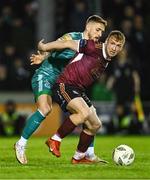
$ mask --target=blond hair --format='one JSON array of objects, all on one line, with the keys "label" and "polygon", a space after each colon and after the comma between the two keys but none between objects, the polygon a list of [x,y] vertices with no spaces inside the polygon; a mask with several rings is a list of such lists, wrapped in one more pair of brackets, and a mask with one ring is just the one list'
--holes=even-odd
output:
[{"label": "blond hair", "polygon": [[103,19],[103,18],[97,15],[93,15],[89,17],[86,22],[86,26],[89,22],[93,22],[100,23],[104,24],[105,28],[107,25],[107,21]]},{"label": "blond hair", "polygon": [[114,30],[110,32],[107,38],[107,40],[111,37],[113,36],[116,40],[122,42],[124,45],[125,41],[125,36],[124,35],[121,31],[115,30]]}]

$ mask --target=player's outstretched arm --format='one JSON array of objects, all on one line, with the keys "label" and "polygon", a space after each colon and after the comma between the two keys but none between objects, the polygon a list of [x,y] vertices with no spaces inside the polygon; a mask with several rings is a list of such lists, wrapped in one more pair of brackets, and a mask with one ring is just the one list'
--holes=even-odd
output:
[{"label": "player's outstretched arm", "polygon": [[41,40],[38,44],[38,50],[46,52],[49,51],[55,50],[59,50],[68,48],[74,50],[74,51],[78,51],[78,41],[70,40],[53,41],[53,42],[46,43],[42,42],[45,40]]}]

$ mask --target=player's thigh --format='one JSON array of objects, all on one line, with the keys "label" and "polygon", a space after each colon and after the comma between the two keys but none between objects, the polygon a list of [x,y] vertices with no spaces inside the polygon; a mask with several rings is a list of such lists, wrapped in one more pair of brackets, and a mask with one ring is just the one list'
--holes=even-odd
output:
[{"label": "player's thigh", "polygon": [[52,107],[52,99],[50,95],[46,94],[41,94],[38,98],[36,104],[39,106],[37,107],[44,106],[48,106]]},{"label": "player's thigh", "polygon": [[51,112],[52,108],[52,101],[51,96],[46,94],[43,94],[39,96],[37,102],[36,101],[37,107],[41,112],[42,112],[44,116],[46,116]]},{"label": "player's thigh", "polygon": [[50,78],[48,77],[50,76],[46,76],[42,74],[36,73],[35,74],[32,78],[31,85],[32,85],[32,89],[34,94],[35,100],[36,101],[38,100],[39,96],[44,95],[42,94],[51,95],[52,93],[51,89],[52,87],[54,82],[51,82]]},{"label": "player's thigh", "polygon": [[89,116],[91,112],[90,108],[89,107],[86,103],[82,97],[78,97],[71,99],[67,105],[67,107],[66,107],[70,112],[75,113],[73,112],[80,113],[84,114],[84,116]]},{"label": "player's thigh", "polygon": [[52,94],[51,89],[52,85],[48,79],[49,78],[42,75],[38,76],[35,76],[32,80],[32,87],[35,99],[36,104],[39,110],[40,109],[44,115],[46,115],[51,111],[52,107],[52,103],[51,94]]},{"label": "player's thigh", "polygon": [[71,90],[72,100],[68,103],[67,108],[75,110],[77,112],[87,113],[89,114],[91,113],[91,109],[90,108],[92,105],[89,99],[86,94],[85,94],[83,90],[79,90],[75,88],[76,89]]},{"label": "player's thigh", "polygon": [[86,116],[90,113],[90,109],[89,107],[82,97],[81,92],[82,91],[74,86],[69,85],[62,83],[59,84],[55,84],[53,88],[53,99],[61,106],[62,110],[71,112],[72,113],[78,113],[84,116]]}]

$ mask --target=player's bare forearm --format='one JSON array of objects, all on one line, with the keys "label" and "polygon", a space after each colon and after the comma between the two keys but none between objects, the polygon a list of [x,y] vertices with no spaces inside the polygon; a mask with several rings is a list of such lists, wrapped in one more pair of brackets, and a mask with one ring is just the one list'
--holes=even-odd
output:
[{"label": "player's bare forearm", "polygon": [[78,50],[78,42],[73,40],[69,40],[65,41],[67,40],[55,41],[47,43],[43,43],[43,40],[41,40],[38,44],[38,49],[41,51],[47,52],[45,51],[59,50],[68,48],[73,50],[76,51]]}]

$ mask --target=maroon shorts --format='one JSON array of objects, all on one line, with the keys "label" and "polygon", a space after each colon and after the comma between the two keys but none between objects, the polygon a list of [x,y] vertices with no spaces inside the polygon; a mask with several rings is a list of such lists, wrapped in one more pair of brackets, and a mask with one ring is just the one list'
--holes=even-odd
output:
[{"label": "maroon shorts", "polygon": [[67,111],[66,108],[67,104],[73,99],[78,97],[82,97],[88,106],[91,107],[92,105],[91,101],[89,99],[85,93],[84,90],[74,86],[62,83],[58,83],[54,85],[52,91],[53,91],[52,95],[53,93],[53,100],[57,103],[59,104],[62,109],[62,110],[66,112]]}]

